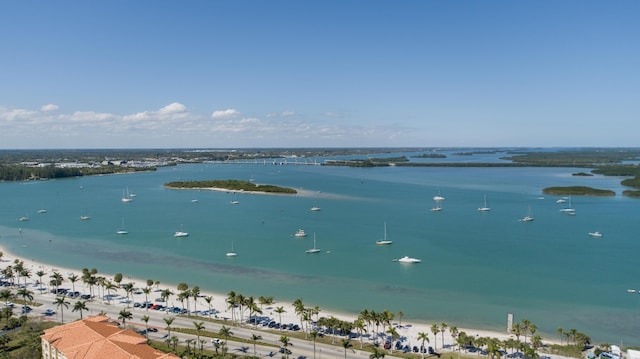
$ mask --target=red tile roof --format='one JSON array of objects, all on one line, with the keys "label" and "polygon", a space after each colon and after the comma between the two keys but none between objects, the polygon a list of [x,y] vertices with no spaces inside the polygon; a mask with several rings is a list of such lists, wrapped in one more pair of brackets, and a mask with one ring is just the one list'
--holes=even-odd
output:
[{"label": "red tile roof", "polygon": [[87,318],[83,320],[74,322],[45,330],[41,340],[48,342],[51,347],[55,348],[69,359],[90,359],[94,358],[131,359],[157,359],[180,358],[175,355],[162,352],[149,346],[146,338],[129,329],[121,329],[117,325],[110,323],[107,316],[102,315]]}]

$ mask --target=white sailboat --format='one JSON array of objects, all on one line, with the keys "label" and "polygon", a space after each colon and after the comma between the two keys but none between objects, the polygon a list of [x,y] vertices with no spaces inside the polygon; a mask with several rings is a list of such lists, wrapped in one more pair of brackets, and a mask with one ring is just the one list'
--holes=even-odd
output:
[{"label": "white sailboat", "polygon": [[484,195],[484,204],[483,206],[478,208],[477,210],[481,212],[484,212],[491,211],[491,208],[487,206],[487,202],[486,195]]},{"label": "white sailboat", "polygon": [[234,252],[233,240],[231,243],[231,251],[226,253],[226,256],[229,257],[234,257],[238,255],[236,254],[238,253]]},{"label": "white sailboat", "polygon": [[[431,208],[431,211],[436,212],[438,212],[442,210],[440,203],[441,200],[435,200],[435,198],[438,196],[434,197],[434,203],[434,207]],[[440,198],[442,198],[441,196]]]},{"label": "white sailboat", "polygon": [[387,233],[386,226],[386,222],[384,222],[384,238],[380,240],[377,240],[376,243],[378,245],[389,245],[393,243],[391,240],[387,239]]},{"label": "white sailboat", "polygon": [[124,235],[128,234],[128,232],[125,228],[124,222],[124,218],[122,218],[122,224],[120,228],[118,230],[117,228],[116,234],[120,235]]},{"label": "white sailboat", "polygon": [[301,228],[299,229],[298,229],[296,233],[295,232],[294,237],[306,237],[307,235],[305,231],[303,231],[305,230]]},{"label": "white sailboat", "polygon": [[234,192],[234,197],[230,202],[230,204],[237,205],[235,204],[239,204],[239,200],[238,202],[236,192]]},{"label": "white sailboat", "polygon": [[529,208],[528,215],[520,219],[520,221],[525,222],[529,222],[534,220],[534,219],[531,214],[531,208],[529,205]]},{"label": "white sailboat", "polygon": [[30,220],[30,219],[25,211],[25,215],[18,218],[19,221],[25,222]]},{"label": "white sailboat", "polygon": [[404,257],[397,259],[396,259],[392,261],[403,263],[407,263],[411,264],[416,263],[421,263],[421,259],[404,256]]},{"label": "white sailboat", "polygon": [[321,208],[317,206],[314,206],[309,210],[314,211],[320,211],[321,209]]},{"label": "white sailboat", "polygon": [[129,190],[127,187],[126,191],[127,192],[123,191],[123,196],[122,194],[121,201],[124,202],[129,202],[133,201],[133,199],[130,195]]},{"label": "white sailboat", "polygon": [[575,213],[575,209],[572,207],[571,196],[568,197],[569,205],[566,207],[562,207],[564,208],[560,209],[560,212],[566,213],[570,215],[574,214]]},{"label": "white sailboat", "polygon": [[314,243],[313,248],[309,249],[306,250],[305,253],[313,254],[315,253],[319,253],[320,251],[321,250],[316,247],[316,237],[314,232]]}]

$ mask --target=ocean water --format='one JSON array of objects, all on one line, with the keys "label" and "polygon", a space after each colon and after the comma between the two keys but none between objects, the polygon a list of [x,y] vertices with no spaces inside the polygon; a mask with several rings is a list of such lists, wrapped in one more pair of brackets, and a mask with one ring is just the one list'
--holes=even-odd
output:
[{"label": "ocean water", "polygon": [[[278,301],[291,302],[301,297],[305,304],[332,311],[358,313],[361,309],[403,311],[405,320],[446,322],[451,325],[504,331],[508,312],[518,321],[527,318],[536,324],[543,335],[555,337],[556,328],[574,328],[591,336],[594,341],[640,345],[640,295],[627,293],[627,288],[640,289],[638,270],[640,201],[621,196],[620,177],[571,177],[579,168],[355,168],[320,166],[244,164],[188,164],[135,174],[87,177],[50,181],[0,184],[0,243],[21,256],[61,266],[96,268],[102,273],[154,279],[174,288],[180,281],[222,294],[232,290],[248,296],[272,296]],[[256,182],[303,189],[307,195],[265,195],[166,189],[163,184],[173,180],[252,179]],[[615,197],[574,197],[575,217],[562,213],[556,197],[541,195],[544,186],[583,185],[617,191]],[[406,255],[423,259],[421,264],[407,265],[392,261]],[[376,246],[375,241],[384,236],[384,222],[393,246]],[[445,197],[441,212],[432,212],[434,195]],[[306,255],[305,250],[312,247],[314,234],[322,253]],[[126,204],[119,200],[126,189],[138,196]],[[491,213],[477,212],[486,194]],[[450,156],[447,160],[478,161],[475,156]],[[499,161],[500,154],[482,154],[482,161]],[[303,239],[292,237],[299,227],[310,235]],[[172,237],[179,229],[191,233],[186,239]],[[518,220],[529,213],[536,219],[526,223]],[[124,223],[129,235],[114,233]],[[605,234],[600,239],[587,235],[595,230]],[[238,257],[225,257],[232,245]],[[80,221],[80,215],[90,215],[92,220]],[[310,211],[311,206],[320,206],[322,211]],[[29,222],[16,220],[27,214]],[[240,204],[229,204],[236,197]]]}]

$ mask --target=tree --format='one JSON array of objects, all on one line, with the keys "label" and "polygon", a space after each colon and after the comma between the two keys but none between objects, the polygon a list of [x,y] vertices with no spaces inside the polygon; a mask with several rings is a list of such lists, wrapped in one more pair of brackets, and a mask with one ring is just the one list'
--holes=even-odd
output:
[{"label": "tree", "polygon": [[132,319],[133,317],[133,313],[125,309],[121,309],[119,313],[118,319],[122,320],[123,326],[127,325],[126,324],[126,320]]},{"label": "tree", "polygon": [[168,302],[171,295],[175,295],[174,294],[169,288],[162,290],[160,295],[164,303],[168,305]]},{"label": "tree", "polygon": [[219,331],[219,334],[223,336],[225,339],[225,346],[226,346],[228,339],[228,337],[233,335],[233,332],[227,327],[223,325]]},{"label": "tree", "polygon": [[112,282],[107,280],[107,281],[104,282],[104,289],[107,290],[107,294],[106,299],[107,297],[107,301],[110,305],[111,294],[111,290],[113,290],[117,288],[117,286]]},{"label": "tree", "polygon": [[85,301],[76,301],[72,310],[72,312],[80,311],[80,318],[82,321],[83,316],[82,312],[84,311],[88,311]]},{"label": "tree", "polygon": [[58,272],[53,272],[53,274],[49,277],[52,279],[50,283],[55,286],[56,291],[56,295],[58,292],[58,288],[62,283],[64,280],[63,276]]},{"label": "tree", "polygon": [[77,282],[80,278],[74,273],[72,273],[66,278],[70,281],[72,285],[72,291],[75,292],[75,282]]},{"label": "tree", "polygon": [[279,314],[279,326],[281,331],[282,331],[282,327],[281,314],[286,312],[286,310],[282,307],[284,306],[279,306],[281,307],[277,307],[274,311]]},{"label": "tree", "polygon": [[360,317],[358,317],[354,322],[354,327],[356,330],[360,339],[360,349],[364,348],[363,347],[363,333],[366,332],[365,324],[364,320]]},{"label": "tree", "polygon": [[[394,327],[389,327],[389,329],[385,332],[391,337],[392,341],[395,341],[400,338],[400,335]],[[393,345],[391,348],[391,352],[393,352]]]},{"label": "tree", "polygon": [[440,330],[442,337],[442,346],[444,349],[444,334],[446,330],[447,326],[448,327],[447,323],[443,322],[440,325]]},{"label": "tree", "polygon": [[148,304],[148,295],[150,294],[151,290],[151,288],[147,286],[148,287],[143,288],[142,290],[145,295],[145,306],[145,310],[148,311],[149,307],[149,305],[147,305],[146,304]]},{"label": "tree", "polygon": [[397,315],[399,319],[399,325],[402,326],[402,318],[404,315],[405,314],[401,311],[399,311],[398,310]]},{"label": "tree", "polygon": [[168,336],[171,337],[171,325],[175,319],[175,317],[165,317],[163,319],[167,325],[166,330],[167,328],[168,334]]},{"label": "tree", "polygon": [[207,296],[204,298],[206,303],[208,304],[209,310],[209,318],[211,318],[212,306],[211,302],[213,301],[213,297],[211,296]]},{"label": "tree", "polygon": [[373,347],[372,349],[372,353],[369,355],[369,359],[383,359],[385,356],[385,351],[377,347]]},{"label": "tree", "polygon": [[38,284],[40,288],[38,289],[41,290],[43,289],[40,287],[43,283],[42,281],[42,277],[46,275],[47,273],[42,270],[40,270],[36,272],[36,274],[39,278]]},{"label": "tree", "polygon": [[123,274],[121,273],[116,273],[114,276],[113,281],[117,284],[115,285],[120,286],[120,284],[123,279]]},{"label": "tree", "polygon": [[[426,348],[424,344],[425,344],[425,340],[428,344],[429,342],[429,337],[428,333],[423,332],[419,332],[418,335],[417,340],[421,341],[422,343],[422,347],[425,348]],[[425,350],[421,351],[422,355],[422,358],[424,358],[424,351]]]},{"label": "tree", "polygon": [[316,357],[316,339],[318,335],[319,334],[317,330],[312,330],[310,333],[311,339],[312,337],[313,345],[313,359],[317,358]]},{"label": "tree", "polygon": [[227,304],[229,309],[231,309],[232,323],[235,323],[235,318],[234,314],[235,312],[235,308],[237,304],[237,296],[235,292],[234,291],[230,291],[227,295],[225,301]]},{"label": "tree", "polygon": [[127,284],[123,284],[122,287],[126,294],[128,303],[127,302],[127,306],[129,306],[130,299],[129,298],[135,289],[134,287],[134,283],[125,283]]},{"label": "tree", "polygon": [[288,358],[288,352],[289,354],[288,346],[290,345],[290,341],[288,337],[283,335],[284,336],[281,336],[279,340],[282,344],[282,348],[284,348],[285,358]]},{"label": "tree", "polygon": [[437,338],[436,336],[439,331],[439,328],[437,324],[433,324],[430,329],[434,336],[434,349],[437,349]]},{"label": "tree", "polygon": [[557,327],[557,333],[558,333],[561,340],[561,346],[562,344],[564,332],[563,328],[559,327],[558,329]]},{"label": "tree", "polygon": [[148,322],[150,319],[151,318],[147,315],[143,315],[141,318],[141,319],[145,324],[145,335],[148,339]]},{"label": "tree", "polygon": [[341,345],[343,346],[344,350],[344,358],[347,359],[347,349],[351,348],[350,338],[343,338],[345,339],[341,339]]},{"label": "tree", "polygon": [[61,322],[64,323],[63,312],[66,307],[67,309],[70,303],[67,300],[66,302],[66,298],[63,294],[63,296],[56,297],[55,301],[52,303],[54,304],[59,308],[61,315]]},{"label": "tree", "polygon": [[254,357],[257,357],[256,344],[257,341],[262,339],[262,337],[261,336],[254,333],[253,333],[251,337],[251,341],[253,342],[254,353]]},{"label": "tree", "polygon": [[[205,329],[204,322],[200,321],[202,322],[193,322],[194,326],[196,330],[197,338],[197,342],[200,342],[200,335],[202,330]],[[200,349],[200,350],[202,354],[202,346]]]},{"label": "tree", "polygon": [[197,302],[200,295],[200,290],[199,286],[194,286],[191,290],[191,296],[193,297],[194,301],[194,312],[197,312]]},{"label": "tree", "polygon": [[34,293],[25,287],[25,288],[19,288],[16,294],[19,296],[26,302],[28,301],[30,303],[33,299],[33,295]]}]

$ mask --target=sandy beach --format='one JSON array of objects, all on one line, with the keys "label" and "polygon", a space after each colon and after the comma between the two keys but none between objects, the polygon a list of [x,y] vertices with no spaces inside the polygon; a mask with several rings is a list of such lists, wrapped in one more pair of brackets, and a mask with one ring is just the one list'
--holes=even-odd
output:
[{"label": "sandy beach", "polygon": [[[3,269],[13,264],[16,259],[24,262],[24,267],[30,271],[31,275],[26,284],[34,286],[35,301],[39,295],[49,296],[52,301],[55,296],[49,292],[50,286],[46,284],[50,281],[51,274],[55,272],[59,273],[65,278],[60,288],[74,289],[86,295],[90,293],[90,287],[79,279],[74,285],[67,279],[72,273],[82,278],[82,268],[53,266],[17,256],[0,246],[0,250],[3,254],[0,266]],[[430,345],[439,350],[455,343],[448,329],[443,334],[439,332],[435,340],[431,328],[432,323],[419,323],[402,320],[400,325],[400,319],[396,316],[392,322],[401,338],[414,345],[420,345],[418,338],[419,333],[423,332],[429,335]],[[201,311],[211,309],[214,313],[212,317],[227,320],[231,323],[232,314],[226,303],[227,295],[220,292],[201,292],[197,300],[197,309]],[[296,313],[292,303],[279,301],[263,307],[263,316],[268,316],[277,322],[300,324],[300,320]],[[113,296],[109,302],[110,305],[132,306],[136,302],[141,303],[145,301],[145,295],[140,291],[133,295],[131,302],[127,304],[124,290],[119,289],[112,292]],[[509,333],[466,328],[458,328],[458,332],[465,332],[468,336],[489,337],[503,340],[516,337]],[[153,286],[152,291],[148,295],[148,302],[155,302],[160,296],[160,291],[167,288],[175,293],[179,292],[177,288],[178,283],[164,283],[160,281],[159,288]],[[320,304],[320,317],[327,317],[333,316],[346,321],[353,321],[357,318],[357,314],[349,314],[325,311]],[[143,288],[147,286],[146,281],[139,278],[129,277],[127,273],[123,273],[123,278],[121,284],[133,283],[134,288]],[[40,294],[35,289],[35,284],[39,279],[36,274],[39,270],[47,273],[41,278],[47,290]],[[165,305],[174,307],[184,307],[174,293]],[[115,273],[102,273],[98,267],[98,275],[113,281]],[[149,310],[147,315],[165,317],[167,312]],[[99,290],[94,287],[95,302],[103,302],[98,296]],[[545,343],[557,343],[553,338],[542,338]],[[279,315],[274,310],[279,307],[283,307],[284,312]],[[313,307],[319,303],[303,303],[308,307]],[[204,299],[210,295],[213,299],[210,304]],[[137,314],[131,322],[140,322]],[[190,306],[193,310],[193,298],[189,298]],[[71,318],[71,308],[65,312]],[[374,340],[373,335],[366,340]],[[74,300],[70,299],[72,309]],[[224,290],[232,291],[232,287]],[[44,306],[52,306],[45,302]],[[245,312],[245,319],[249,315]],[[235,314],[237,320],[238,311]]]}]

